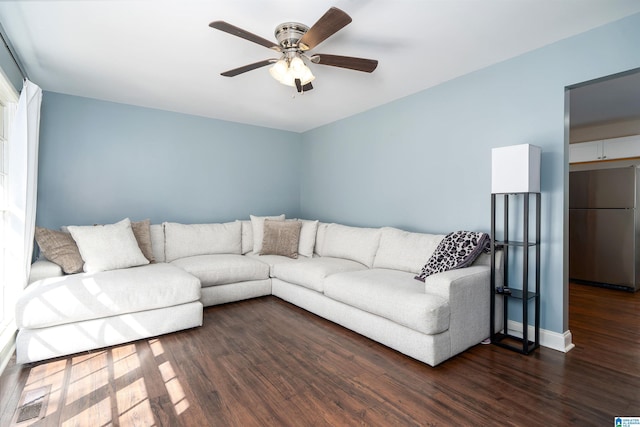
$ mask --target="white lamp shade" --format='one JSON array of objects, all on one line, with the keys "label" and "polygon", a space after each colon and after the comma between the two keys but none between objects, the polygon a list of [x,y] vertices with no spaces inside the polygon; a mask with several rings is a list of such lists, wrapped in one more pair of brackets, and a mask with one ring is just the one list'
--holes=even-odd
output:
[{"label": "white lamp shade", "polygon": [[304,85],[308,83],[309,83],[315,79],[315,77],[312,73],[310,69],[305,65],[299,77],[295,77],[300,79],[302,84]]},{"label": "white lamp shade", "polygon": [[288,66],[287,62],[281,59],[281,60],[277,61],[272,67],[270,67],[269,71],[272,77],[280,82],[285,78],[288,71]]},{"label": "white lamp shade", "polygon": [[281,83],[288,86],[295,86],[295,79],[293,75],[290,71],[287,71],[281,78],[279,81]]},{"label": "white lamp shade", "polygon": [[[305,67],[305,65],[302,59],[301,58],[296,56],[297,57],[292,58],[289,65],[290,69],[293,73],[301,73]],[[300,78],[297,75],[296,78]]]},{"label": "white lamp shade", "polygon": [[540,170],[541,148],[537,146],[528,144],[517,145],[497,148],[492,148],[492,159],[491,192],[495,194],[510,193],[540,192]]}]

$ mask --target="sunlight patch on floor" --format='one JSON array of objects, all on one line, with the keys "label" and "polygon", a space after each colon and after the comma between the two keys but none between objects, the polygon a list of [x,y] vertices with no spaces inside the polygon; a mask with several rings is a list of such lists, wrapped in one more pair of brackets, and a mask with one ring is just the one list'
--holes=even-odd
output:
[{"label": "sunlight patch on floor", "polygon": [[149,426],[154,424],[154,418],[148,398],[146,386],[143,377],[125,387],[117,391],[116,396],[120,424],[123,425]]},{"label": "sunlight patch on floor", "polygon": [[141,367],[140,360],[136,352],[135,344],[112,348],[113,368],[113,375],[115,380],[133,372]]},{"label": "sunlight patch on floor", "polygon": [[107,396],[106,398],[88,408],[65,421],[60,425],[63,427],[90,426],[105,426],[110,424],[112,419],[111,406],[111,399]]},{"label": "sunlight patch on floor", "polygon": [[65,401],[66,406],[72,405],[76,401],[85,398],[100,388],[105,387],[109,384],[108,359],[106,350],[101,352],[75,357],[72,360],[72,366]]},{"label": "sunlight patch on floor", "polygon": [[159,365],[159,368],[165,384],[165,386],[173,404],[177,414],[179,415],[189,408],[189,403],[186,397],[182,386],[173,369],[170,362],[167,361]]},{"label": "sunlight patch on floor", "polygon": [[[177,415],[181,414],[189,408],[189,402],[186,397],[184,390],[170,362],[166,361],[158,364],[158,366],[166,388]],[[160,358],[164,353],[164,349],[159,339],[154,339],[149,341],[149,344],[156,359]]]},{"label": "sunlight patch on floor", "polygon": [[159,338],[155,338],[148,341],[149,348],[144,348],[145,343],[132,343],[45,363],[32,367],[23,390],[23,394],[41,387],[51,386],[45,418],[58,412],[61,425],[66,427],[87,425],[96,426],[107,426],[113,424],[143,426],[157,425],[144,376],[143,364],[150,361],[150,349],[175,413],[180,417],[190,406],[185,391],[173,366],[166,358],[165,351]]}]

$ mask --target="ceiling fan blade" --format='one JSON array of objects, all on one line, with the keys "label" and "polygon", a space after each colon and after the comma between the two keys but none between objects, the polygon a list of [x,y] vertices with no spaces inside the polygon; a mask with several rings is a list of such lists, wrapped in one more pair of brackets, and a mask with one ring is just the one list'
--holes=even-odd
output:
[{"label": "ceiling fan blade", "polygon": [[222,76],[229,77],[233,77],[246,72],[277,62],[277,59],[269,59],[250,64],[240,67],[221,73]]},{"label": "ceiling fan blade", "polygon": [[281,48],[275,43],[235,26],[228,23],[224,21],[214,21],[209,24],[210,27],[233,35],[250,41],[266,47],[277,51],[281,51]]},{"label": "ceiling fan blade", "polygon": [[377,68],[378,62],[377,60],[368,59],[344,56],[323,54],[316,54],[311,57],[311,61],[314,63],[319,64],[344,68],[371,73]]},{"label": "ceiling fan blade", "polygon": [[335,7],[331,7],[303,36],[299,42],[300,49],[304,51],[312,49],[332,35],[347,25],[352,22],[352,18],[343,11]]}]

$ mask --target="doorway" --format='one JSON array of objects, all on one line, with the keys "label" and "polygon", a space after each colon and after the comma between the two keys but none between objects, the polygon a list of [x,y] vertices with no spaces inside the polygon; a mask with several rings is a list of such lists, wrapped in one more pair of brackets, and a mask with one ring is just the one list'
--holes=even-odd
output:
[{"label": "doorway", "polygon": [[[617,169],[634,166],[640,167],[640,68],[580,84],[567,88],[568,122],[566,132],[569,148],[569,173],[578,172],[574,177],[581,175],[590,174],[592,170]],[[597,346],[598,340],[594,339],[593,324],[589,319],[595,317],[594,313],[626,311],[629,305],[637,307],[640,300],[640,292],[634,292],[627,287],[608,286],[601,279],[573,281],[572,274],[581,275],[571,268],[577,264],[576,254],[593,253],[597,251],[572,251],[570,246],[578,243],[567,241],[567,248],[569,252],[567,257],[568,287],[566,294],[569,302],[566,324],[577,342],[583,345]],[[632,150],[627,153],[624,149],[621,155],[609,156],[601,151],[604,145],[593,142],[604,141],[609,145],[625,140]],[[573,212],[570,208],[569,221],[569,233],[579,234],[576,230],[577,219],[585,214],[577,209]],[[572,192],[580,191],[569,184],[567,199],[571,200]],[[640,246],[631,257],[636,262],[640,255]],[[611,328],[625,329],[624,324],[612,323]],[[593,240],[584,240],[585,244],[594,245]],[[632,241],[638,239],[633,235],[628,237]],[[598,259],[601,263],[605,262],[604,257]],[[634,209],[640,209],[640,201]],[[620,250],[615,246],[613,251]]]}]

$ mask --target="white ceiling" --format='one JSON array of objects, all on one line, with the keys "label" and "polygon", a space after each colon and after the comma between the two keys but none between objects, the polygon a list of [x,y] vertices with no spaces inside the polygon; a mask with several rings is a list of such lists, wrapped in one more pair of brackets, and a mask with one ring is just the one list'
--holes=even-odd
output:
[{"label": "white ceiling", "polygon": [[[640,1],[634,0],[299,0],[146,0],[46,1],[0,1],[0,22],[31,80],[46,90],[299,132],[317,127],[411,94],[473,71],[640,11]],[[232,78],[220,76],[220,72],[276,56],[272,50],[210,28],[209,21],[223,20],[274,42],[273,30],[281,22],[296,21],[311,26],[331,6],[339,7],[353,18],[352,23],[317,47],[311,52],[379,59],[379,67],[371,74],[320,65],[310,65],[316,77],[313,91],[300,95],[271,79],[267,66]]]}]

